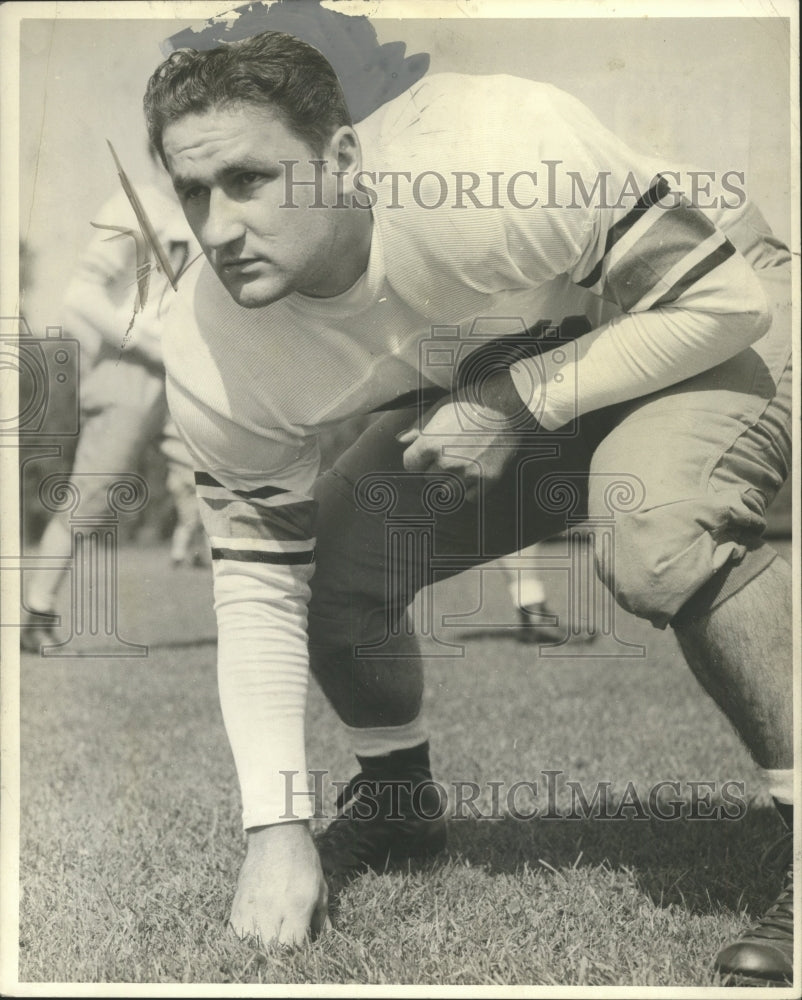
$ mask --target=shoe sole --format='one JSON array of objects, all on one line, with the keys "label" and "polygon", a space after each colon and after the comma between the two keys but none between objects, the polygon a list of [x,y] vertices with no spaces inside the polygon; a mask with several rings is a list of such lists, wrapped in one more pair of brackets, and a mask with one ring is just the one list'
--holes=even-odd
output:
[{"label": "shoe sole", "polygon": [[26,653],[36,655],[41,655],[42,647],[47,647],[59,644],[58,640],[51,634],[42,635],[40,631],[32,634],[21,636],[20,643],[20,651]]},{"label": "shoe sole", "polygon": [[728,987],[767,987],[786,988],[792,985],[792,978],[775,979],[761,978],[735,973],[718,973],[721,977],[723,986]]}]

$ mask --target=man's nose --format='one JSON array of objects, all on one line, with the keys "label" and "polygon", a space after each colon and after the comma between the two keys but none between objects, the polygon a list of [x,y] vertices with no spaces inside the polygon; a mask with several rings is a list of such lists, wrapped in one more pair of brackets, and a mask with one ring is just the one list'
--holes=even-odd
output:
[{"label": "man's nose", "polygon": [[203,227],[202,239],[206,248],[218,250],[240,238],[245,233],[245,227],[241,215],[241,204],[226,196],[225,192],[218,190],[212,190],[210,194],[207,218]]}]

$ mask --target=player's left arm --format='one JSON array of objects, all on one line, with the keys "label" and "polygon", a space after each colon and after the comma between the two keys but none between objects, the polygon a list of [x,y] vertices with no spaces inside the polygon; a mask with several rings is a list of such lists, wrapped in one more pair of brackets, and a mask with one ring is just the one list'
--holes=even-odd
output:
[{"label": "player's left arm", "polygon": [[[523,270],[543,254],[543,244],[561,248],[564,269],[580,287],[616,305],[621,314],[563,347],[514,362],[506,372],[496,372],[483,381],[480,404],[456,396],[437,405],[425,418],[425,435],[414,427],[398,440],[408,445],[403,461],[410,471],[451,471],[465,482],[469,497],[476,496],[481,481],[487,486],[498,480],[517,449],[516,425],[522,400],[546,430],[556,430],[581,414],[653,393],[710,369],[743,350],[767,332],[771,317],[763,287],[748,262],[713,221],[658,179],[629,211],[583,215],[564,208],[561,216],[539,216],[527,247],[518,228],[515,241],[522,249],[514,263]],[[466,438],[463,431],[465,407],[470,409],[470,426],[485,426],[488,434]]]},{"label": "player's left arm", "polygon": [[[712,368],[741,352],[767,332],[772,319],[763,288],[750,264],[716,224],[683,197],[675,174],[670,185],[660,174],[661,164],[635,153],[603,126],[579,101],[557,89],[510,79],[505,82],[509,98],[496,110],[507,122],[496,130],[498,165],[554,165],[554,174],[541,168],[538,196],[531,205],[505,205],[504,211],[476,216],[454,212],[452,224],[465,226],[464,252],[458,262],[476,286],[506,288],[538,287],[561,276],[569,277],[586,300],[595,297],[596,328],[561,348],[513,363],[506,372],[492,376],[497,406],[488,411],[488,435],[473,447],[475,462],[469,461],[470,442],[461,431],[457,403],[440,404],[424,434],[410,433],[404,463],[411,469],[448,468],[460,475],[451,445],[458,441],[464,480],[475,480],[474,470],[481,470],[483,480],[498,478],[500,464],[514,452],[514,438],[502,418],[514,410],[517,395],[546,430],[556,430],[581,414],[658,392]],[[583,178],[586,194],[580,197],[577,176]],[[521,128],[529,116],[538,127]],[[481,224],[482,241],[475,239]]]},{"label": "player's left arm", "polygon": [[[544,261],[584,290],[617,307],[620,314],[577,340],[569,354],[569,363],[556,366],[548,353],[535,365],[523,362],[511,368],[520,395],[537,398],[537,417],[546,429],[557,429],[576,415],[657,392],[712,368],[733,357],[765,334],[772,320],[763,288],[750,264],[727,236],[738,210],[719,211],[716,221],[685,198],[689,175],[636,152],[599,122],[590,110],[573,97],[551,87],[548,102],[548,121],[527,138],[535,157],[541,135],[554,135],[549,157],[561,156],[555,190],[537,212],[505,212],[504,226],[512,234],[515,262],[537,282]],[[582,177],[589,196],[580,195],[576,177]]]},{"label": "player's left arm", "polygon": [[539,423],[554,430],[579,414],[646,395],[688,379],[729,359],[765,334],[772,320],[765,293],[752,267],[724,234],[707,216],[672,189],[664,179],[657,177],[648,192],[626,214],[620,214],[612,224],[597,226],[581,259],[570,273],[576,284],[617,305],[622,313],[574,343],[568,364],[556,365],[547,353],[535,364],[525,361],[514,364],[510,372],[523,399],[537,401]]}]

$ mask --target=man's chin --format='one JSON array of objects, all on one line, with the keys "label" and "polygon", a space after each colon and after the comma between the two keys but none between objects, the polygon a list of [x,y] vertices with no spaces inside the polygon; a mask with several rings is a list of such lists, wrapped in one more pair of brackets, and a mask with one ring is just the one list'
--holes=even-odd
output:
[{"label": "man's chin", "polygon": [[289,290],[275,283],[262,280],[244,280],[223,276],[221,280],[225,288],[237,304],[242,307],[251,309],[266,306],[284,297],[289,294]]}]

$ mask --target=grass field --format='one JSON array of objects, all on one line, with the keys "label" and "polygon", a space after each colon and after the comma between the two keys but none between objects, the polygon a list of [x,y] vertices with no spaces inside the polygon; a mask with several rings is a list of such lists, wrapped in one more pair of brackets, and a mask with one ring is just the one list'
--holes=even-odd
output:
[{"label": "grass field", "polygon": [[[235,774],[217,704],[209,572],[171,569],[164,551],[132,548],[121,553],[120,634],[150,646],[146,659],[42,659],[25,655],[22,664],[21,980],[27,982],[468,984],[714,986],[710,968],[715,951],[765,908],[779,888],[779,874],[759,874],[758,859],[780,826],[760,794],[751,760],[680,660],[674,639],[620,613],[616,625],[621,639],[646,645],[646,657],[621,657],[610,639],[572,648],[575,656],[552,658],[514,641],[502,625],[513,618],[497,573],[485,571],[481,613],[442,633],[456,642],[475,625],[462,656],[436,659],[428,671],[428,710],[434,734],[433,765],[443,783],[473,779],[485,789],[476,804],[487,811],[489,782],[544,781],[541,771],[556,768],[588,790],[605,780],[620,797],[629,780],[643,797],[658,780],[676,779],[687,800],[691,781],[743,780],[751,809],[738,821],[634,819],[631,809],[623,819],[452,819],[448,852],[442,859],[402,871],[364,875],[332,887],[332,932],[295,953],[264,950],[232,938],[225,925],[243,849]],[[348,750],[330,712],[316,688],[309,697],[309,764],[344,780],[353,772]],[[468,614],[476,604],[478,574],[437,585],[435,608]],[[565,812],[565,787],[556,804]]]}]

